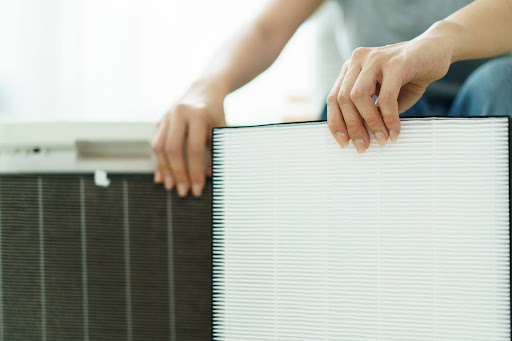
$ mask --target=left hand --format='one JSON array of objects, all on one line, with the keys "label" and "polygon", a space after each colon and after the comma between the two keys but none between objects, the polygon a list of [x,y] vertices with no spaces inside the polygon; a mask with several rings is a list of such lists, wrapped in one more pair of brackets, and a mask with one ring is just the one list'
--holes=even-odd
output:
[{"label": "left hand", "polygon": [[[341,147],[347,147],[350,138],[359,153],[364,153],[370,144],[370,137],[364,123],[368,126],[381,146],[385,145],[388,139],[394,142],[400,133],[400,125],[399,114],[408,109],[419,100],[430,83],[443,77],[447,72],[450,66],[453,52],[449,40],[438,36],[429,36],[427,32],[413,40],[396,44],[373,48],[359,48],[354,51],[351,59],[344,63],[341,72],[332,89],[327,99],[328,123],[330,131]],[[377,101],[373,101],[373,96],[377,96]]]}]

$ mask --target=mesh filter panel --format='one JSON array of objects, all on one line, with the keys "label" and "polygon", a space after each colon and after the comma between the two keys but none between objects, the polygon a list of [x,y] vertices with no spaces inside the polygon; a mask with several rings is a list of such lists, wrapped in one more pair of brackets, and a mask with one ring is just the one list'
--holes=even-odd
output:
[{"label": "mesh filter panel", "polygon": [[209,183],[202,198],[181,199],[153,184],[151,175],[111,175],[111,186],[104,188],[95,186],[92,177],[87,175],[36,175],[18,176],[0,175],[0,340],[211,340],[211,204]]},{"label": "mesh filter panel", "polygon": [[351,341],[442,340],[510,341],[509,164],[508,118],[464,119],[403,119],[399,142],[380,148],[373,138],[366,154],[358,155],[353,146],[342,150],[332,137],[325,122],[240,128],[218,128],[213,132],[214,158],[213,196],[214,340],[337,340]]}]

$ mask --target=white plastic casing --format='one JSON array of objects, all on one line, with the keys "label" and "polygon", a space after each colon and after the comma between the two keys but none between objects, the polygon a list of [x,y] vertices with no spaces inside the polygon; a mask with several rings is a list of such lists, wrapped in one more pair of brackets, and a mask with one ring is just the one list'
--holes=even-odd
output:
[{"label": "white plastic casing", "polygon": [[66,122],[0,122],[0,173],[36,173],[49,172],[88,173],[99,169],[109,172],[153,172],[155,165],[155,158],[151,150],[151,140],[156,126],[155,122],[105,122],[70,121]]}]

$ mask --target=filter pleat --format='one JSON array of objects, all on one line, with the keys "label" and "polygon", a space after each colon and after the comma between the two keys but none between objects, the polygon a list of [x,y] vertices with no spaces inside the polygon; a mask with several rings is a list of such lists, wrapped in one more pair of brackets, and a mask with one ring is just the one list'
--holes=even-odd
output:
[{"label": "filter pleat", "polygon": [[509,143],[508,118],[426,118],[403,120],[399,141],[381,148],[373,138],[366,154],[358,155],[353,146],[343,149],[335,142],[325,122],[213,129],[213,331],[215,340],[394,340],[510,340]]}]

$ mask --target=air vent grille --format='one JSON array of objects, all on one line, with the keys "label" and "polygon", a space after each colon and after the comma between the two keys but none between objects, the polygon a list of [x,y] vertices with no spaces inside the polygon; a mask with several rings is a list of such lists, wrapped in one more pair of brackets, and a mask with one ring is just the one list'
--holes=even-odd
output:
[{"label": "air vent grille", "polygon": [[153,184],[150,174],[124,175],[110,175],[111,183],[108,188],[96,187],[91,175],[43,175],[0,175],[0,340],[18,341],[37,340],[205,340],[211,339],[211,204],[209,183],[202,198],[190,198],[182,199]]}]

